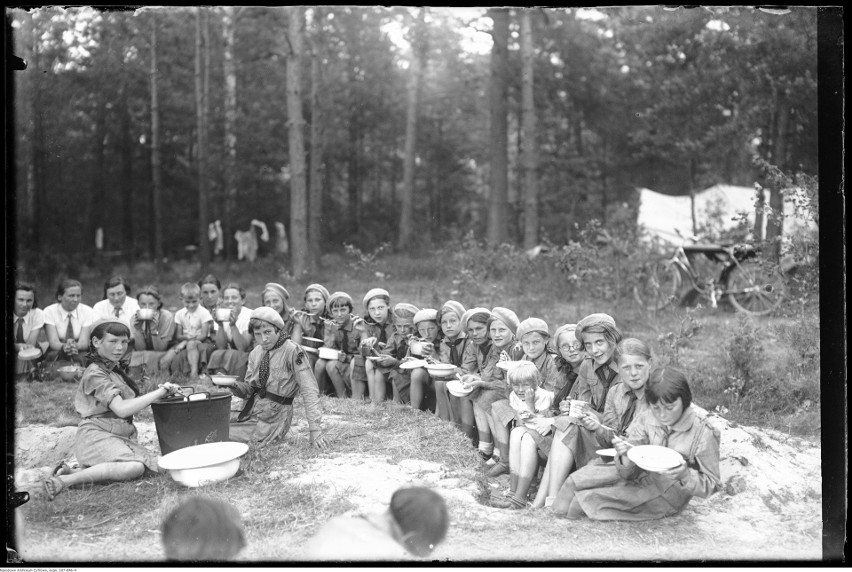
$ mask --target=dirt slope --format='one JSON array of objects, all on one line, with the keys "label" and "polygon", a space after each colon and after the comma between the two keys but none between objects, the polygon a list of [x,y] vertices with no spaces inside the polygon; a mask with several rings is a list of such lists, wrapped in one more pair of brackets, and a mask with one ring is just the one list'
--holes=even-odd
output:
[{"label": "dirt slope", "polygon": [[[718,416],[714,420],[722,430],[722,475],[726,489],[708,499],[694,499],[683,513],[675,517],[648,523],[611,523],[558,520],[545,511],[508,511],[485,506],[476,501],[480,491],[475,472],[453,473],[438,463],[409,459],[394,464],[386,457],[344,453],[315,459],[310,470],[294,480],[305,483],[322,482],[331,491],[345,491],[357,508],[352,512],[381,510],[388,502],[391,492],[403,484],[422,484],[435,487],[446,498],[452,514],[452,525],[447,539],[432,555],[436,560],[501,560],[524,561],[547,560],[759,560],[814,559],[821,558],[821,490],[820,449],[808,442],[773,431],[733,425]],[[71,456],[75,428],[32,426],[16,429],[16,482],[20,490],[38,490],[38,483],[58,459]],[[242,552],[255,560],[281,559],[278,543],[266,541],[255,545]],[[156,433],[152,423],[137,423],[140,441],[157,450]],[[505,477],[489,485],[497,489],[508,485]],[[286,478],[286,472],[271,472],[269,478]],[[288,557],[299,558],[298,546],[287,553]]]}]

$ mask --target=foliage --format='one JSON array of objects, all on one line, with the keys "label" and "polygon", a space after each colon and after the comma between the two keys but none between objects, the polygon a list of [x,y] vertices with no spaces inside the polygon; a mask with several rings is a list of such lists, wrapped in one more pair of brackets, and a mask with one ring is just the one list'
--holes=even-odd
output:
[{"label": "foliage", "polygon": [[731,393],[735,399],[744,397],[757,385],[762,381],[760,373],[765,355],[761,331],[748,314],[737,314],[737,326],[732,336],[725,344],[726,366],[729,385],[725,390],[726,393]]},{"label": "foliage", "polygon": [[698,334],[702,327],[701,322],[697,319],[696,314],[701,310],[702,306],[700,304],[692,308],[687,308],[682,312],[674,309],[670,310],[676,319],[675,327],[658,335],[657,340],[664,348],[663,356],[663,361],[669,361],[676,366],[680,365],[679,359],[680,353],[683,348],[689,347],[692,339]]}]

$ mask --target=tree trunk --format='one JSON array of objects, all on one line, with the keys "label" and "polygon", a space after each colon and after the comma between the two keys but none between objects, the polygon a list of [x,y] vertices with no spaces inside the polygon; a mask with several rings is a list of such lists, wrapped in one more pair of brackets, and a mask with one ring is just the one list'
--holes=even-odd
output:
[{"label": "tree trunk", "polygon": [[534,98],[534,55],[532,29],[529,9],[522,9],[521,30],[522,86],[522,132],[524,179],[524,249],[531,249],[538,244],[539,236],[537,160],[536,137],[536,120]]},{"label": "tree trunk", "polygon": [[694,158],[691,158],[689,166],[689,174],[690,178],[689,185],[690,207],[691,213],[692,231],[691,231],[694,236],[698,234],[698,226],[696,208],[696,163]]},{"label": "tree trunk", "polygon": [[[767,229],[768,255],[771,260],[776,261],[780,258],[781,244],[783,236],[784,202],[783,189],[779,188],[780,181],[775,181],[770,186],[770,192],[769,205],[772,210],[772,215],[767,222]],[[777,114],[776,119],[776,135],[773,147],[773,164],[784,173],[788,164],[786,157],[789,132],[789,118],[790,110],[789,103],[784,95],[780,95],[776,107]]]},{"label": "tree trunk", "polygon": [[224,258],[229,259],[233,258],[233,242],[231,238],[235,231],[232,223],[236,218],[237,181],[236,172],[236,134],[237,112],[236,87],[236,73],[234,61],[235,21],[236,8],[232,6],[223,6],[222,11],[223,58],[223,70],[225,87],[224,98],[224,174],[225,190],[224,213],[222,220],[222,224],[224,239]]},{"label": "tree trunk", "polygon": [[40,68],[41,63],[39,42],[41,33],[37,20],[37,11],[31,13],[32,31],[32,70],[30,74],[32,78],[31,86],[33,91],[32,102],[32,122],[31,159],[32,168],[31,189],[28,208],[29,216],[29,243],[36,252],[41,251],[42,241],[37,222],[41,219],[42,198],[44,194],[46,149],[44,131],[44,119],[42,98],[43,74]]},{"label": "tree trunk", "polygon": [[310,259],[309,264],[312,269],[318,268],[321,255],[323,195],[322,168],[324,157],[325,134],[324,125],[324,117],[325,107],[322,103],[322,80],[321,51],[323,45],[322,28],[323,9],[318,7],[314,10],[313,21],[315,28],[310,37],[312,53],[311,68],[311,115],[310,138],[311,147],[309,168],[308,227],[308,235]]},{"label": "tree trunk", "polygon": [[110,237],[111,233],[106,223],[106,203],[108,199],[105,186],[106,156],[105,142],[106,138],[106,102],[100,99],[97,104],[95,123],[94,146],[94,167],[93,190],[91,197],[90,219],[89,232],[87,238],[90,245],[94,245],[94,238],[98,228],[103,228],[104,240],[103,247],[106,251],[112,248]]},{"label": "tree trunk", "polygon": [[198,214],[198,250],[202,273],[206,271],[210,262],[210,252],[208,234],[208,204],[206,138],[206,120],[205,81],[204,62],[207,58],[202,59],[202,52],[206,47],[204,41],[206,34],[202,20],[206,23],[206,18],[202,18],[202,8],[198,7],[196,11],[196,41],[195,64],[195,88],[197,119],[197,168],[199,213]]},{"label": "tree trunk", "polygon": [[346,217],[350,222],[348,240],[354,240],[360,231],[360,176],[361,172],[360,167],[360,155],[361,151],[360,147],[361,137],[360,130],[357,122],[357,118],[350,116],[348,133],[349,139],[349,152],[347,170],[348,211]]},{"label": "tree trunk", "polygon": [[490,68],[490,179],[491,185],[489,201],[489,212],[487,228],[487,243],[494,248],[506,240],[506,225],[508,179],[507,102],[509,18],[509,9],[488,9],[488,14],[493,21],[493,43]]},{"label": "tree trunk", "polygon": [[409,248],[411,244],[414,232],[413,223],[413,200],[415,189],[415,164],[417,129],[417,120],[422,89],[422,78],[424,73],[426,52],[425,37],[425,8],[421,8],[415,26],[411,45],[412,61],[409,78],[404,160],[399,230],[398,249],[403,250]]},{"label": "tree trunk", "polygon": [[120,99],[121,127],[121,142],[120,147],[122,170],[122,226],[123,250],[132,258],[136,257],[134,234],[134,209],[133,202],[134,192],[132,163],[133,155],[133,147],[131,121],[126,82],[123,78],[121,89]]},{"label": "tree trunk", "polygon": [[151,142],[152,188],[152,218],[153,248],[154,258],[157,265],[161,265],[164,254],[163,247],[161,202],[162,190],[162,176],[160,150],[159,106],[158,99],[157,72],[157,25],[156,14],[152,12],[151,17],[151,67],[150,71],[151,91]]},{"label": "tree trunk", "polygon": [[291,7],[289,11],[289,27],[288,37],[290,48],[286,62],[288,124],[289,128],[290,192],[290,231],[291,257],[294,276],[299,277],[308,270],[309,257],[307,235],[307,223],[308,213],[303,126],[304,122],[302,108],[302,79],[301,68],[303,45],[304,7]]}]

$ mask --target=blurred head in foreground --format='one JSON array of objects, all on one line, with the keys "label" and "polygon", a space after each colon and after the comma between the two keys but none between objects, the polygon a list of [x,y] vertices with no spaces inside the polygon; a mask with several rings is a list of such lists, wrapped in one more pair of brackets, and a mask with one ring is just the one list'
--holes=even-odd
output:
[{"label": "blurred head in foreground", "polygon": [[449,517],[445,501],[439,494],[428,488],[422,487],[399,488],[392,496],[389,510],[402,535],[398,540],[410,552],[418,556],[427,556],[445,537],[449,523]]},{"label": "blurred head in foreground", "polygon": [[166,517],[162,524],[162,540],[167,560],[188,561],[220,561],[232,559],[245,547],[244,534],[239,513],[231,506],[221,501],[199,496],[194,496],[182,502]]}]

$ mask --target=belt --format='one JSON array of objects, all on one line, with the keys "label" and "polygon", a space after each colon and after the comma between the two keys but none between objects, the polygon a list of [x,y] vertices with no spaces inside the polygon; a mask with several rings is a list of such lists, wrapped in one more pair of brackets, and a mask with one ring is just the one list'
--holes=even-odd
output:
[{"label": "belt", "polygon": [[267,391],[264,397],[265,399],[269,399],[280,404],[285,405],[289,405],[293,403],[294,397],[283,397],[272,393]]},{"label": "belt", "polygon": [[133,416],[126,417],[124,418],[120,417],[111,410],[106,412],[98,414],[94,414],[86,417],[86,419],[101,418],[113,419],[117,419],[125,421],[129,423],[133,423]]}]

